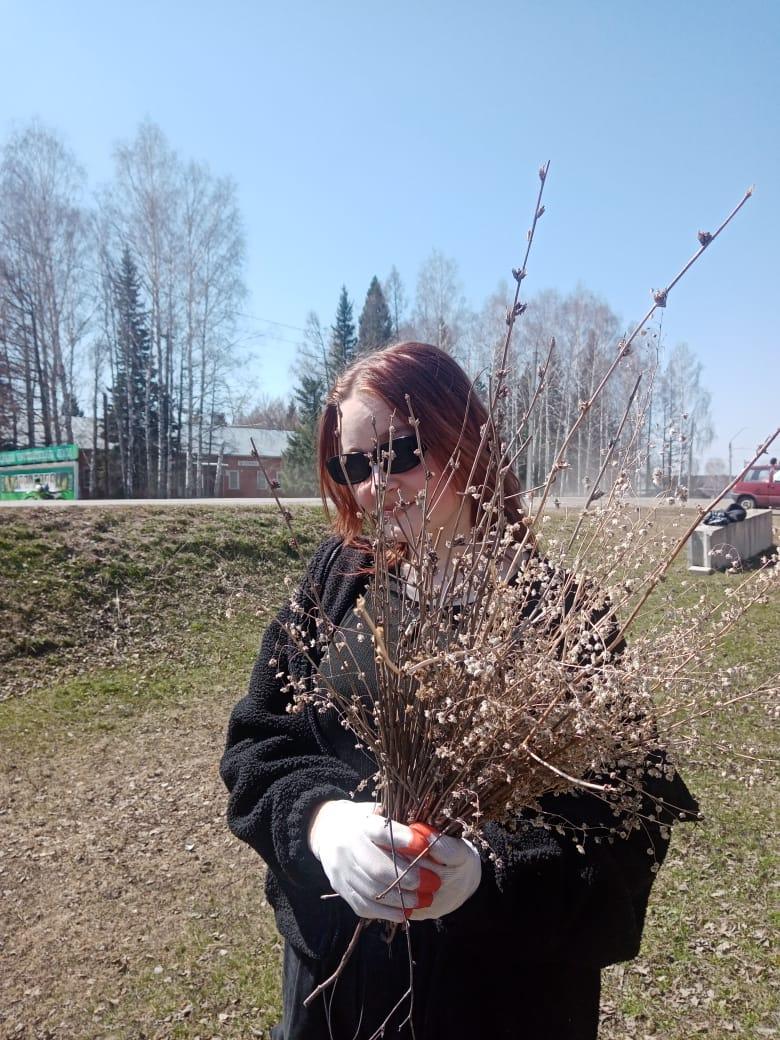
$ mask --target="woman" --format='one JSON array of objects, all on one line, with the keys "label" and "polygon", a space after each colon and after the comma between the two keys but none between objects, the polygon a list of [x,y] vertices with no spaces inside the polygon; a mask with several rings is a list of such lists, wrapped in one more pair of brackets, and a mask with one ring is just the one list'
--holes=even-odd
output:
[{"label": "woman", "polygon": [[[359,596],[365,592],[372,560],[361,534],[364,518],[382,506],[381,522],[403,561],[404,546],[416,546],[423,521],[420,492],[429,487],[427,529],[443,546],[467,537],[475,521],[473,496],[464,495],[467,481],[478,486],[493,472],[479,440],[486,413],[466,375],[448,354],[426,344],[402,343],[357,361],[339,380],[325,408],[320,430],[319,463],[323,494],[336,505],[335,534],[318,548],[296,595],[266,632],[247,695],[234,709],[221,771],[231,793],[227,820],[234,833],[257,850],[267,864],[267,894],[284,940],[284,1022],[271,1033],[275,1040],[367,1039],[384,1025],[386,1037],[459,1040],[468,1037],[591,1040],[597,1035],[601,967],[637,955],[650,886],[668,843],[666,825],[677,815],[694,815],[697,807],[679,778],[653,781],[652,796],[675,808],[624,841],[586,843],[583,855],[570,837],[519,820],[515,831],[487,823],[483,835],[494,855],[481,854],[466,840],[447,837],[434,842],[424,829],[392,821],[392,856],[387,823],[377,812],[366,780],[377,768],[329,712],[288,712],[292,689],[306,684],[316,668],[331,679],[338,674],[338,649],[317,642],[324,618],[338,628],[352,655],[375,681],[370,643],[355,641],[354,609]],[[555,797],[554,812],[580,826],[609,826],[610,809],[596,797],[575,794]],[[409,930],[366,926],[335,985],[305,1007],[304,1000],[337,967],[360,919],[411,923]],[[506,515],[514,522],[520,515],[515,477],[505,480]],[[394,888],[392,881],[421,852],[425,853]],[[420,421],[420,442],[409,420],[409,402]],[[310,654],[299,653],[302,638],[314,646]]]}]

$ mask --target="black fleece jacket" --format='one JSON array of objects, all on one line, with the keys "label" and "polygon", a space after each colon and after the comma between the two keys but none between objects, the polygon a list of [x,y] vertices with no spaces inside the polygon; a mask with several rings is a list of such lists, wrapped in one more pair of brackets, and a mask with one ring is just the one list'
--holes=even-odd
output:
[{"label": "black fleece jacket", "polygon": [[[287,712],[290,695],[284,689],[289,679],[309,676],[312,667],[306,656],[296,650],[287,633],[290,624],[304,624],[311,639],[316,637],[317,600],[326,618],[338,625],[366,585],[366,555],[332,537],[318,547],[296,597],[304,613],[286,606],[265,634],[246,696],[234,707],[220,770],[230,793],[227,821],[233,833],[256,849],[268,866],[266,888],[280,932],[300,956],[325,962],[344,949],[358,920],[343,899],[320,899],[331,888],[321,866],[308,848],[307,831],[311,810],[323,800],[350,797],[363,777],[353,765],[335,756],[314,711]],[[519,963],[577,963],[595,969],[637,955],[649,893],[654,877],[653,862],[662,862],[668,845],[667,826],[679,817],[695,817],[698,807],[677,775],[671,780],[652,780],[650,793],[668,806],[658,825],[649,825],[626,839],[586,841],[583,855],[570,837],[522,821],[512,833],[494,823],[485,826],[485,835],[501,866],[484,857],[480,888],[460,909],[436,922],[417,922],[412,928],[428,923],[455,942],[490,942],[513,952]],[[596,797],[577,793],[553,797],[545,808],[576,825],[609,826],[612,810]]]}]

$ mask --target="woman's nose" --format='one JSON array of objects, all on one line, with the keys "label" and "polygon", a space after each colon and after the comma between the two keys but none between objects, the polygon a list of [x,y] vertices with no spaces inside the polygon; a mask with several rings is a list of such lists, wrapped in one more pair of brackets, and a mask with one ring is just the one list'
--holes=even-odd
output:
[{"label": "woman's nose", "polygon": [[379,486],[382,476],[380,468],[376,461],[371,461],[370,466],[371,469],[369,479],[372,488]]},{"label": "woman's nose", "polygon": [[399,484],[399,480],[390,467],[390,472],[380,466],[376,463],[372,463],[372,473],[371,478],[373,487],[378,491],[380,487],[385,489],[385,494],[398,488]]},{"label": "woman's nose", "polygon": [[359,486],[361,494],[369,493],[374,500],[379,496],[381,488],[386,487],[386,477],[376,462],[372,462],[370,474],[365,479]]}]

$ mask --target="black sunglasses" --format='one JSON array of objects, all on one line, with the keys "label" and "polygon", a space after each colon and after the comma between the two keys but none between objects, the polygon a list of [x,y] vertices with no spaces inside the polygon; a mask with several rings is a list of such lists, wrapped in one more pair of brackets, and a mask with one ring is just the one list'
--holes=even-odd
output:
[{"label": "black sunglasses", "polygon": [[342,485],[358,484],[368,479],[372,471],[372,466],[378,464],[385,474],[389,472],[398,474],[412,470],[422,462],[416,435],[408,435],[393,439],[392,444],[388,443],[380,444],[370,452],[353,452],[331,457],[325,462],[328,473],[335,482]]}]

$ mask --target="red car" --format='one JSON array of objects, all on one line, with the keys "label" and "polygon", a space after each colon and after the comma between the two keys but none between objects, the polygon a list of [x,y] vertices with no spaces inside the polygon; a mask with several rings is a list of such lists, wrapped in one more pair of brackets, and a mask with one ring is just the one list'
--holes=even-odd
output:
[{"label": "red car", "polygon": [[746,474],[744,478],[735,485],[729,495],[741,506],[746,509],[751,509],[756,507],[780,509],[780,468],[775,469],[774,478],[770,483],[770,465],[753,466]]}]

